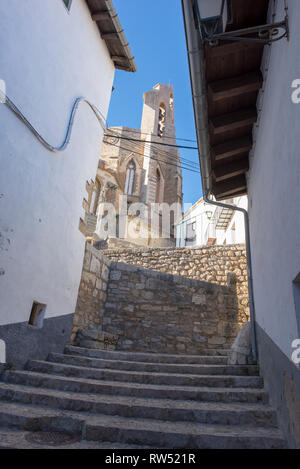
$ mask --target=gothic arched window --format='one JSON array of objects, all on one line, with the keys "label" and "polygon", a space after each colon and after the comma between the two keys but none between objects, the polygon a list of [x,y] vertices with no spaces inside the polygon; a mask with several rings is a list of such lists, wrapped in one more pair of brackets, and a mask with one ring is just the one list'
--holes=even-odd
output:
[{"label": "gothic arched window", "polygon": [[135,178],[136,168],[136,166],[133,160],[131,160],[127,168],[126,175],[125,190],[125,194],[131,195],[132,194],[133,194]]},{"label": "gothic arched window", "polygon": [[156,203],[159,203],[160,201],[161,183],[161,175],[159,169],[157,169],[156,172]]},{"label": "gothic arched window", "polygon": [[91,201],[90,206],[90,214],[96,215],[98,207],[101,188],[100,182],[96,179],[93,189]]}]

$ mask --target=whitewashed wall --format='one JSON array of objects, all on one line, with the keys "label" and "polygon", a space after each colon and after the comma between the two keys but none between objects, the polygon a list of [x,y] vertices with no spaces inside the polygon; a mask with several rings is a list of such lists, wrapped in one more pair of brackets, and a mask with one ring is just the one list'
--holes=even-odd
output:
[{"label": "whitewashed wall", "polygon": [[[300,4],[298,0],[289,1],[290,42],[285,39],[272,44],[269,59],[264,62],[263,70],[266,79],[259,107],[263,108],[259,118],[259,126],[255,136],[255,150],[251,162],[248,185],[251,235],[256,315],[258,324],[286,356],[291,357],[291,342],[300,335],[297,325],[292,282],[300,271],[300,160],[299,156],[300,140],[300,104],[293,104],[291,97],[293,90],[291,86],[293,81],[300,78],[300,58],[299,49],[300,31],[299,26]],[[283,0],[278,0],[276,22],[284,18]]]},{"label": "whitewashed wall", "polygon": [[[233,216],[226,230],[216,230],[217,239],[216,244],[238,244],[245,243],[245,232],[244,217],[243,213],[239,212],[240,211],[235,211]],[[241,208],[248,209],[248,200],[247,196],[238,197],[233,199],[233,203],[237,206]]]},{"label": "whitewashed wall", "polygon": [[[205,203],[203,198],[186,211],[183,219],[176,225],[176,246],[181,247],[186,246],[187,225],[196,222],[196,229],[195,233],[196,237],[194,244],[196,246],[204,246],[207,242],[207,231],[209,228],[212,237],[216,237],[216,245],[229,244],[240,244],[245,243],[244,215],[239,212],[234,212],[233,216],[226,230],[215,229],[214,216],[217,207],[213,205]],[[241,196],[243,197],[234,198],[232,203],[239,207],[247,209],[247,196]],[[233,227],[235,228],[233,232]]]},{"label": "whitewashed wall", "polygon": [[[74,312],[84,253],[84,236],[78,231],[79,219],[83,215],[82,202],[85,192],[85,182],[96,174],[103,132],[91,110],[83,103],[76,118],[70,145],[64,153],[54,154],[46,150],[29,131],[4,105],[0,103],[0,265],[3,274],[0,278],[0,325],[28,321],[33,299],[47,304],[46,319]],[[73,0],[69,13],[62,0],[0,0],[0,42],[1,46],[0,63],[0,79],[5,80],[8,95],[48,141],[55,145],[62,143],[73,102],[77,96],[85,96],[106,115],[109,103],[114,74],[114,68],[105,43],[101,38],[84,0]]]}]

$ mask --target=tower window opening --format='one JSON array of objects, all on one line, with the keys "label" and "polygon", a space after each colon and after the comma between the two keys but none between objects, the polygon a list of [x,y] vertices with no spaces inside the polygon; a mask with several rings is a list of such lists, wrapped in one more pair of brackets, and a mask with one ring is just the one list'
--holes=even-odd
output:
[{"label": "tower window opening", "polygon": [[170,96],[170,102],[169,100],[170,107],[173,112],[174,108],[174,98],[172,94]]},{"label": "tower window opening", "polygon": [[158,125],[158,136],[162,137],[165,131],[165,127],[166,111],[165,105],[162,103],[161,103],[159,108]]}]

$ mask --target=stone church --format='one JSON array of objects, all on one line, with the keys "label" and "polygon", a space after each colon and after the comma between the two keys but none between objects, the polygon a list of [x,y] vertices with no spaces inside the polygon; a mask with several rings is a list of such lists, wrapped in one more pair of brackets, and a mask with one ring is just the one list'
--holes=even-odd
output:
[{"label": "stone church", "polygon": [[[140,130],[126,127],[107,127],[102,147],[96,178],[87,183],[88,198],[84,200],[83,206],[85,211],[84,219],[81,223],[80,229],[92,243],[99,242],[122,246],[132,244],[155,247],[174,246],[175,240],[174,225],[181,215],[182,209],[182,178],[180,156],[176,147],[174,116],[174,102],[173,87],[169,85],[157,84],[152,90],[144,93],[143,97],[144,103]],[[112,233],[106,231],[108,206],[105,204],[112,204],[115,211],[114,229]]]}]

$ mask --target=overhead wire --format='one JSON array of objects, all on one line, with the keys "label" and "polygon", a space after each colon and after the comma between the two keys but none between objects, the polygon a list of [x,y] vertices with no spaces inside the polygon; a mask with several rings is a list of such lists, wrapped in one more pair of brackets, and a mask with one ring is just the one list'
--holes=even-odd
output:
[{"label": "overhead wire", "polygon": [[[185,141],[190,142],[197,143],[197,140],[181,138],[168,135],[165,135],[162,137],[157,136],[157,138],[171,139],[181,141]],[[151,133],[142,132],[138,130],[132,129],[125,129],[123,126],[122,131],[122,132],[133,133],[137,133],[143,135],[153,136],[153,134]],[[116,127],[106,126],[108,130],[116,128],[114,129],[118,128]]]},{"label": "overhead wire", "polygon": [[106,126],[106,122],[105,118],[99,109],[86,98],[82,97],[77,97],[73,104],[72,109],[70,114],[64,139],[61,145],[57,146],[51,145],[39,132],[30,121],[26,118],[22,112],[13,102],[7,95],[0,90],[0,94],[1,102],[7,106],[27,127],[32,133],[40,142],[47,149],[52,152],[61,152],[65,151],[68,146],[70,142],[73,127],[75,116],[79,107],[80,103],[86,103],[90,108],[93,112],[103,130],[105,130]]},{"label": "overhead wire", "polygon": [[145,158],[149,158],[156,161],[172,166],[176,167],[177,168],[182,169],[193,172],[199,174],[200,172],[200,170],[192,169],[179,164],[179,165],[169,161],[165,161],[155,157],[147,155],[144,154],[122,146],[107,142],[104,142],[107,144],[121,149],[144,157]]},{"label": "overhead wire", "polygon": [[[179,158],[168,153],[159,152],[159,156],[162,157],[158,160],[164,163],[165,163],[171,160],[171,162],[175,164],[176,166],[180,166],[181,162]],[[136,152],[136,150],[140,150],[140,146],[135,144],[127,143],[126,144],[122,143],[123,146],[120,148],[125,149],[129,152]],[[200,169],[198,164],[190,161],[186,161],[182,160],[182,165],[186,170],[188,166],[192,169],[199,171],[199,169]],[[148,156],[143,153],[137,153],[143,156]],[[146,149],[150,150],[150,147],[146,147]],[[104,140],[104,143],[110,143],[108,142]]]},{"label": "overhead wire", "polygon": [[[159,160],[162,162],[165,162],[169,160],[177,165],[181,163],[180,159],[176,156],[171,155],[167,152],[160,152],[159,156],[163,157],[164,158]],[[128,143],[126,143],[126,147],[124,146],[125,144],[123,143],[123,150],[125,147],[128,152],[135,152],[137,148],[139,150],[141,146],[136,144]],[[199,166],[195,163],[188,161],[186,163],[184,160],[182,164],[186,167],[188,166],[194,169],[199,169]],[[108,142],[104,140],[104,143],[110,143]],[[150,149],[150,147],[146,147],[146,149]],[[144,155],[144,153],[140,153],[138,154]]]},{"label": "overhead wire", "polygon": [[[162,142],[158,142],[154,141],[156,142],[148,142],[150,143],[154,143],[157,145],[165,146],[170,147],[180,148],[185,149],[198,150],[198,147],[185,146],[179,145],[170,144]],[[129,137],[123,137],[120,135],[117,137],[124,140],[139,142],[145,142],[145,140],[131,138]],[[106,133],[105,134],[106,136],[111,137],[116,136]]]},{"label": "overhead wire", "polygon": [[[104,131],[107,129],[105,118],[101,111],[86,98],[82,97],[76,98],[73,104],[69,118],[65,135],[62,143],[57,146],[51,145],[39,132],[34,126],[25,116],[22,112],[7,95],[0,90],[0,96],[1,100],[27,127],[46,149],[52,152],[62,152],[66,150],[70,142],[74,121],[80,103],[86,103],[94,113],[100,125]],[[199,169],[196,169],[195,163],[183,158],[183,164],[181,164],[179,159],[168,152],[159,148],[160,156],[173,160],[174,161],[166,161],[163,159],[143,154],[136,151],[137,145],[139,143],[144,143],[144,145],[154,145],[150,142],[136,141],[134,142],[130,142],[131,147],[126,148],[106,142],[105,143],[109,144],[142,156],[147,157],[160,162],[166,164],[187,170],[192,172],[199,173]],[[114,137],[119,138],[119,135],[114,135]],[[165,137],[168,138],[175,138],[173,137]],[[137,130],[136,133],[140,133]],[[157,147],[153,147],[157,150]]]},{"label": "overhead wire", "polygon": [[[150,149],[150,147],[154,148],[155,150],[159,151],[160,155],[170,159],[170,158],[176,161],[178,161],[178,157],[174,155],[173,155],[168,151],[161,148],[156,145],[156,142],[150,142],[143,140],[136,142],[135,141],[131,143],[131,139],[130,141],[129,139],[127,145],[136,145],[136,149],[137,148],[139,147],[138,143],[144,144],[146,149]],[[193,167],[198,169],[199,167],[199,163],[183,157],[181,157],[181,159],[182,163]],[[114,138],[119,139],[119,134],[117,133],[113,133],[115,134],[109,136],[110,138]]]}]

